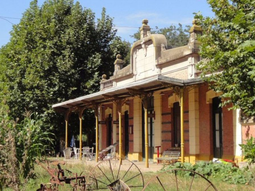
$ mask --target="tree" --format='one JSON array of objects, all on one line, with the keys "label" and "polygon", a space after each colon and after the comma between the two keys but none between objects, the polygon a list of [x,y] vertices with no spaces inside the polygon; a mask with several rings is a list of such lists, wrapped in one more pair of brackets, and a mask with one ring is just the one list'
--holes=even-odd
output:
[{"label": "tree", "polygon": [[15,25],[11,33],[11,38],[9,43],[0,50],[0,64],[6,66],[6,70],[2,70],[8,92],[7,96],[7,103],[10,109],[10,117],[23,119],[23,113],[25,109],[36,113],[44,119],[44,123],[46,130],[50,125],[54,125],[55,129],[63,128],[64,121],[62,116],[56,114],[51,108],[53,104],[70,99],[91,93],[99,90],[99,84],[102,74],[110,75],[113,71],[115,58],[112,54],[111,43],[116,37],[116,30],[113,29],[113,20],[107,15],[105,9],[102,10],[102,14],[100,19],[95,20],[95,14],[89,9],[83,9],[79,2],[73,3],[73,0],[47,0],[40,8],[37,4],[37,0],[32,0],[30,7],[24,14],[19,24]]},{"label": "tree", "polygon": [[168,48],[173,48],[183,46],[188,44],[189,38],[189,34],[188,32],[190,28],[190,26],[185,26],[186,29],[183,29],[182,24],[179,23],[178,26],[172,25],[166,28],[158,29],[155,33],[161,34],[165,35],[167,40],[167,44]]},{"label": "tree", "polygon": [[[190,28],[190,26],[186,26],[185,25],[186,29],[183,29],[182,24],[180,24],[179,22],[178,27],[175,25],[171,25],[168,27],[163,28],[159,29],[160,28],[156,27],[156,30],[151,31],[152,34],[164,34],[167,40],[167,47],[169,48],[173,48],[186,45],[188,44],[189,37],[189,33],[188,32]],[[130,36],[137,40],[140,40],[140,30],[133,35]]]},{"label": "tree", "polygon": [[218,92],[222,92],[223,105],[230,103],[232,104],[232,109],[241,108],[246,117],[255,116],[255,54],[254,50],[255,50],[255,21],[255,1],[251,0],[207,0],[215,14],[215,18],[204,17],[200,14],[195,15],[203,29],[203,34],[200,38],[201,47],[200,48],[200,54],[203,59],[201,61],[198,65],[198,69],[202,72],[201,76],[211,84],[211,88]]},{"label": "tree", "polygon": [[112,42],[110,46],[111,46],[112,54],[112,60],[115,60],[117,55],[120,54],[125,63],[125,65],[128,65],[130,61],[130,51],[131,45],[130,43],[126,41],[122,41],[120,37],[117,36]]}]

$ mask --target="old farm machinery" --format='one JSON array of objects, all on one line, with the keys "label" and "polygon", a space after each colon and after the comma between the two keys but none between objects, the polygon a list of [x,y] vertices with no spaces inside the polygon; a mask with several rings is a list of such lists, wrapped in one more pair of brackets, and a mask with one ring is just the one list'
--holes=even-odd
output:
[{"label": "old farm machinery", "polygon": [[41,184],[39,189],[36,190],[39,191],[58,191],[58,187],[65,184],[70,184],[74,191],[75,190],[86,190],[86,183],[85,176],[79,175],[78,177],[77,173],[73,173],[69,170],[65,169],[66,170],[62,169],[61,164],[63,165],[65,163],[56,161],[57,162],[52,162],[46,161],[46,166],[43,164],[39,162],[37,163],[41,166],[49,173],[51,177],[50,179],[50,183],[45,184]]},{"label": "old farm machinery", "polygon": [[[68,183],[70,186],[70,190],[76,191],[99,190],[124,191],[151,191],[149,190],[158,191],[168,191],[172,190],[181,191],[186,190],[193,191],[191,190],[202,191],[218,191],[215,187],[207,178],[200,174],[193,171],[186,170],[180,169],[174,169],[166,171],[153,174],[153,178],[149,179],[146,184],[144,181],[144,177],[140,169],[135,163],[128,160],[122,160],[121,162],[117,158],[113,159],[109,159],[102,161],[98,162],[95,166],[91,167],[89,171],[85,173],[85,175],[73,173],[69,170],[64,169],[60,166],[64,164],[57,162],[51,163],[47,162],[45,167],[43,163],[39,163],[51,176],[49,184],[42,184],[38,191],[50,191],[67,190],[69,189],[61,189],[61,187]],[[182,173],[188,174],[188,177],[181,177]]]},{"label": "old farm machinery", "polygon": [[58,163],[57,161],[53,163],[47,162],[45,166],[43,163],[38,163],[50,174],[51,178],[49,183],[45,184],[41,184],[38,191],[55,191],[59,190],[59,187],[64,185],[69,184],[74,191],[78,190],[82,191],[89,190],[104,190],[121,191],[138,190],[142,190],[144,186],[144,179],[142,173],[138,167],[132,162],[128,160],[123,160],[121,164],[117,158],[101,161],[95,166],[89,170],[86,174],[86,176],[82,175],[83,173],[79,175],[61,167],[64,163]]}]

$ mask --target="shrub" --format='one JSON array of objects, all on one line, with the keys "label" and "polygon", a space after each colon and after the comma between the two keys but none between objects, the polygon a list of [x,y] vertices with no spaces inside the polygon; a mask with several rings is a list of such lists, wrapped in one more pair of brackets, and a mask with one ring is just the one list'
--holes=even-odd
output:
[{"label": "shrub", "polygon": [[[173,165],[166,166],[163,170],[166,171],[173,169],[180,169],[191,170],[203,175],[207,178],[213,177],[214,178],[222,180],[222,181],[227,182],[231,184],[247,184],[253,179],[253,175],[251,171],[246,169],[240,169],[234,166],[230,163],[229,164],[221,163],[205,162],[201,161],[193,165],[189,163],[180,163],[178,162]],[[189,176],[192,174],[188,171],[183,171],[178,175],[183,176]]]},{"label": "shrub", "polygon": [[247,140],[246,144],[240,144],[240,146],[242,150],[244,155],[244,159],[248,161],[249,164],[255,163],[255,138],[253,137],[252,137],[248,139]]}]

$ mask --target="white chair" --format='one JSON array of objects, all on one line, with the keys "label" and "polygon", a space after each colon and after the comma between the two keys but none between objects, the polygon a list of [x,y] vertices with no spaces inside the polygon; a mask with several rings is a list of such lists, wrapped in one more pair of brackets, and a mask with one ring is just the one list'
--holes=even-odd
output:
[{"label": "white chair", "polygon": [[70,159],[71,157],[71,148],[67,148],[63,150],[64,157],[67,159]]},{"label": "white chair", "polygon": [[87,160],[92,160],[93,158],[93,149],[95,148],[91,147],[93,148],[87,147],[83,147],[83,157],[87,158]]},{"label": "white chair", "polygon": [[118,143],[117,142],[111,145],[99,152],[99,160],[101,160],[115,158],[116,154],[116,147]]},{"label": "white chair", "polygon": [[74,154],[74,158],[77,159],[79,158],[79,148],[73,147]]}]

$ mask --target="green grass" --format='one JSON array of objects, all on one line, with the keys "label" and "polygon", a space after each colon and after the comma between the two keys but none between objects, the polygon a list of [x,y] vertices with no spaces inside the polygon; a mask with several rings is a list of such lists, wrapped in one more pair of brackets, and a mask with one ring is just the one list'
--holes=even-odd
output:
[{"label": "green grass", "polygon": [[[64,170],[66,176],[68,177],[80,176],[85,176],[87,183],[90,182],[89,184],[92,186],[91,179],[93,173],[97,178],[102,177],[100,180],[108,182],[111,176],[109,169],[106,162],[106,167],[101,166],[106,175],[105,177],[98,167],[90,166],[85,162],[81,163],[60,165]],[[174,174],[170,174],[165,172],[158,173],[154,172],[146,172],[142,173],[146,187],[146,191],[151,191],[149,190],[157,191],[164,190],[160,187],[158,179],[160,178],[160,180],[167,190],[177,190],[176,182],[176,178]],[[40,187],[40,184],[46,184],[50,182],[51,177],[49,173],[43,168],[39,165],[35,165],[35,170],[36,178],[31,180],[23,186],[22,190],[30,191],[34,191]],[[205,179],[198,177],[193,180],[189,177],[179,177],[179,175],[177,180],[179,191],[186,190],[192,185],[192,190],[196,191],[205,190],[208,185],[208,183]],[[248,185],[234,184],[230,184],[218,179],[214,179],[211,178],[209,179],[219,191],[247,191],[254,190],[255,186],[255,182],[253,179]],[[58,191],[67,191],[72,190],[72,186],[69,184],[65,184],[58,186]],[[140,176],[127,182],[128,185],[141,185],[141,180]],[[124,182],[130,178],[137,175],[137,171],[129,172],[125,177]],[[140,188],[132,188],[131,191],[138,191],[143,189],[139,187]],[[119,173],[121,177],[125,174],[125,170]],[[210,187],[207,191],[215,190]],[[56,168],[56,164],[50,167],[52,168]],[[73,172],[68,174],[67,169]],[[6,188],[4,190],[6,191],[11,190]],[[158,180],[156,177],[157,174]],[[113,170],[114,166],[112,166]],[[118,168],[114,169],[118,170]]]},{"label": "green grass", "polygon": [[[189,190],[190,186],[192,191],[204,191],[209,185],[209,184],[206,180],[199,177],[195,178],[193,181],[191,177],[178,177],[178,190],[180,191],[185,190]],[[230,184],[223,182],[220,180],[212,179],[208,179],[211,181],[218,191],[247,191],[254,190],[254,187],[250,185],[236,185]],[[160,180],[163,184],[165,187],[167,191],[175,190],[176,191],[177,190],[177,186],[176,180],[174,174],[168,174],[164,173],[160,175],[159,176]],[[145,172],[145,182],[149,185],[146,185],[146,191],[159,191],[163,190],[159,184],[157,179],[155,178],[155,174],[146,174]],[[210,191],[214,191],[213,187],[210,187],[206,190]]]}]

